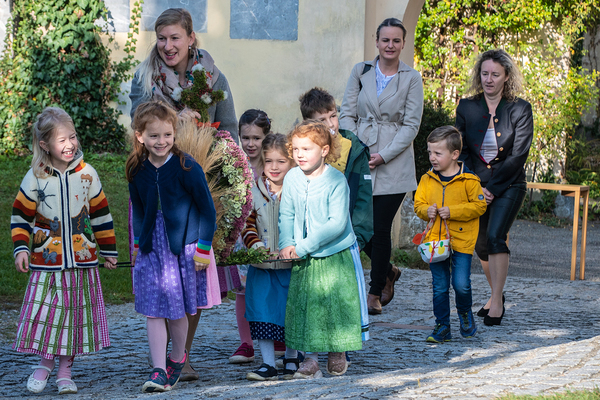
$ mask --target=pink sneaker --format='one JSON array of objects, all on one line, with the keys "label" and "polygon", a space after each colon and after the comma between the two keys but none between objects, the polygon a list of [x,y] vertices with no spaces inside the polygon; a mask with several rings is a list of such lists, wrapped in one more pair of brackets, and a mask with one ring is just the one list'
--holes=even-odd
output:
[{"label": "pink sneaker", "polygon": [[229,363],[237,364],[253,362],[255,358],[254,353],[254,348],[250,345],[246,343],[242,343],[235,353],[229,358]]}]

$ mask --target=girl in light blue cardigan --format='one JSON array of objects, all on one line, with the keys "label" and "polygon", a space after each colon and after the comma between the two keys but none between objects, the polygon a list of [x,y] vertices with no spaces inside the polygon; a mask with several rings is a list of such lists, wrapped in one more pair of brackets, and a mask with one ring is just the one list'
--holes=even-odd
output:
[{"label": "girl in light blue cardigan", "polygon": [[348,370],[344,352],[362,349],[360,303],[354,263],[360,262],[356,240],[348,210],[349,189],[344,175],[328,164],[336,160],[341,152],[339,142],[322,122],[307,120],[296,127],[288,137],[289,152],[299,167],[291,169],[286,176],[283,184],[279,218],[279,240],[280,258],[304,258],[293,263],[287,302],[285,322],[285,341],[287,347],[308,352],[306,357],[293,378],[317,378],[322,376],[318,363],[318,352],[328,352],[327,371],[333,375],[342,375]]}]

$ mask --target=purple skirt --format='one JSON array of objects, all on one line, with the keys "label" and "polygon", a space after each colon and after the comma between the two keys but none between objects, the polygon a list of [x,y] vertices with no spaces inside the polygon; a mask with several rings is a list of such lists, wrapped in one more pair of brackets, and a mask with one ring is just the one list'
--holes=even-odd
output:
[{"label": "purple skirt", "polygon": [[195,314],[198,307],[207,306],[207,287],[206,270],[196,271],[193,258],[197,245],[193,243],[185,245],[180,255],[176,256],[170,251],[162,212],[158,210],[152,240],[152,252],[145,254],[140,252],[137,257],[133,273],[136,311],[149,317],[173,319],[179,319],[184,317],[186,313]]}]

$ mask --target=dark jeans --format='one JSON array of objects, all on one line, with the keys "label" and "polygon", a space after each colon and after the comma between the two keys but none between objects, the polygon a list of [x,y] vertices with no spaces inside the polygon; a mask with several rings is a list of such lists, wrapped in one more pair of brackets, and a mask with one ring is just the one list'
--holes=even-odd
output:
[{"label": "dark jeans", "polygon": [[472,306],[472,297],[470,275],[472,254],[461,253],[455,251],[449,258],[443,261],[429,264],[432,275],[433,297],[433,310],[436,320],[436,324],[440,324],[450,326],[450,312],[449,289],[451,282],[455,293],[456,306],[458,313],[462,313],[470,311]]},{"label": "dark jeans", "polygon": [[508,246],[506,245],[507,235],[513,223],[524,200],[526,193],[526,183],[512,184],[500,197],[495,197],[491,204],[487,206],[487,211],[479,218],[479,232],[475,249],[480,259],[487,262],[490,254],[510,253]]},{"label": "dark jeans", "polygon": [[405,193],[400,194],[382,195],[373,196],[373,218],[374,234],[363,250],[364,250],[371,260],[371,278],[369,294],[380,296],[383,289],[386,283],[386,277],[392,266],[390,262],[391,252],[391,228],[393,220],[403,200]]}]

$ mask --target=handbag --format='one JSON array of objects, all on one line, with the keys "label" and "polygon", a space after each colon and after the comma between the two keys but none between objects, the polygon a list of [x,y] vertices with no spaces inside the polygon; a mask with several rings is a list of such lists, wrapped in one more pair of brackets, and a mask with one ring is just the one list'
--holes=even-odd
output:
[{"label": "handbag", "polygon": [[[442,261],[448,259],[451,253],[451,238],[446,220],[443,220],[446,230],[446,239],[435,240],[423,243],[429,229],[433,227],[435,218],[432,218],[427,225],[424,232],[416,234],[412,242],[418,245],[418,251],[422,258],[427,263],[433,263]],[[440,226],[440,234],[441,232],[441,224]]]}]

